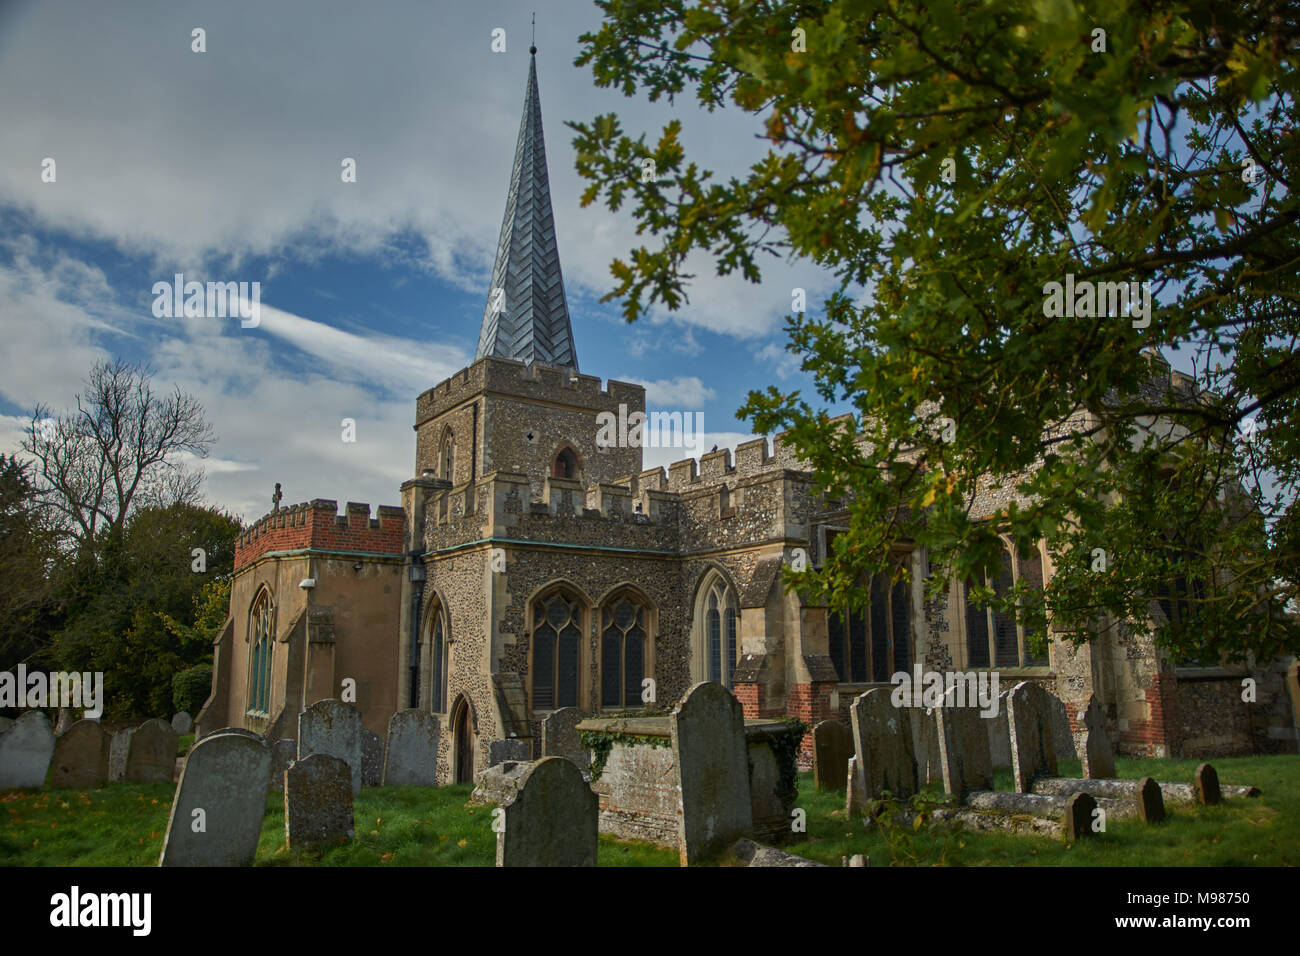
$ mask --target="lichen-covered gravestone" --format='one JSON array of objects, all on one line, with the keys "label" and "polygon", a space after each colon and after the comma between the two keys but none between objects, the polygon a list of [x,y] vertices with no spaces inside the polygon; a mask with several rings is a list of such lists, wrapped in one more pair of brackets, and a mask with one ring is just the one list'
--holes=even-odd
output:
[{"label": "lichen-covered gravestone", "polygon": [[325,699],[313,704],[299,715],[298,756],[300,760],[318,752],[344,760],[352,770],[353,796],[359,795],[362,784],[362,726],[359,712],[354,706],[336,699]]},{"label": "lichen-covered gravestone", "polygon": [[55,746],[55,738],[48,719],[41,711],[30,711],[23,714],[8,728],[0,731],[0,790],[12,788],[38,788],[44,785]]},{"label": "lichen-covered gravestone", "polygon": [[351,839],[354,833],[352,774],[346,762],[338,758],[318,753],[293,763],[285,773],[285,824],[286,840],[290,849],[323,844],[334,844]]},{"label": "lichen-covered gravestone", "polygon": [[853,701],[850,709],[854,747],[867,797],[875,800],[887,792],[895,798],[906,799],[917,793],[917,768],[913,748],[910,719],[906,709],[895,707],[891,699],[891,691],[886,688],[875,688],[861,695]]},{"label": "lichen-covered gravestone", "polygon": [[184,736],[191,732],[193,725],[192,717],[188,712],[182,711],[174,715],[171,721],[171,725],[174,731],[179,735]]},{"label": "lichen-covered gravestone", "polygon": [[384,756],[384,743],[378,735],[367,729],[362,729],[362,786],[379,786],[382,780]]},{"label": "lichen-covered gravestone", "polygon": [[562,756],[544,757],[529,766],[520,779],[516,795],[498,809],[496,866],[595,866],[597,861],[599,801],[575,764]]},{"label": "lichen-covered gravestone", "polygon": [[846,773],[849,758],[853,753],[853,738],[851,730],[838,720],[823,720],[813,727],[813,766],[815,788],[820,791],[830,790],[837,791],[846,789],[847,780]]},{"label": "lichen-covered gravestone", "polygon": [[169,723],[159,719],[150,719],[138,727],[130,739],[124,781],[134,783],[173,782],[175,773],[178,736]]},{"label": "lichen-covered gravestone", "polygon": [[75,722],[62,734],[56,738],[50,776],[50,787],[57,789],[86,789],[99,787],[105,784],[108,778],[108,740],[99,723],[93,720],[84,719]]},{"label": "lichen-covered gravestone", "polygon": [[489,756],[488,765],[492,766],[509,761],[520,762],[532,760],[531,746],[528,740],[517,738],[491,740],[488,745]]},{"label": "lichen-covered gravestone", "polygon": [[578,707],[565,707],[552,712],[542,720],[541,736],[542,756],[562,756],[572,761],[582,770],[588,769],[590,762],[590,752],[581,745],[577,724],[585,718]]},{"label": "lichen-covered gravestone", "polygon": [[232,866],[251,865],[255,856],[265,811],[271,756],[266,741],[251,735],[218,732],[204,737],[190,751],[177,789],[166,832],[160,866]]},{"label": "lichen-covered gravestone", "polygon": [[704,682],[695,685],[675,708],[671,717],[671,742],[680,780],[679,855],[682,866],[725,851],[740,837],[751,836],[753,825],[747,752],[742,707],[733,695],[719,683]]},{"label": "lichen-covered gravestone", "polygon": [[1085,729],[1081,732],[1077,746],[1085,778],[1100,779],[1110,779],[1116,776],[1113,750],[1106,729],[1105,713],[1095,696],[1090,696],[1086,709],[1078,716]]},{"label": "lichen-covered gravestone", "polygon": [[975,790],[993,790],[993,772],[987,725],[976,707],[936,707],[936,722],[941,773],[946,794],[961,798]]},{"label": "lichen-covered gravestone", "polygon": [[1030,793],[1036,776],[1057,776],[1057,766],[1051,721],[1051,697],[1040,684],[1033,682],[1021,682],[1013,687],[1008,702],[1008,716],[1012,757],[1013,778],[1017,792]]},{"label": "lichen-covered gravestone", "polygon": [[431,713],[414,709],[398,711],[390,720],[388,731],[388,741],[383,771],[383,786],[436,786],[437,755],[439,740],[439,720]]},{"label": "lichen-covered gravestone", "polygon": [[131,740],[137,728],[126,728],[113,733],[109,746],[109,783],[125,783],[127,762],[129,754]]},{"label": "lichen-covered gravestone", "polygon": [[283,793],[284,781],[284,773],[297,758],[297,742],[290,738],[281,738],[271,745],[270,791]]}]

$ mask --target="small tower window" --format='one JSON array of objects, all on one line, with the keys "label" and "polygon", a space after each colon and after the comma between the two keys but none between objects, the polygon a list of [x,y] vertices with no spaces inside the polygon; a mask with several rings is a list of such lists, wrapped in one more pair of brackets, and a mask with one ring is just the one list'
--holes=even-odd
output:
[{"label": "small tower window", "polygon": [[439,450],[439,465],[440,477],[446,480],[454,482],[455,448],[454,433],[448,428],[443,435]]},{"label": "small tower window", "polygon": [[566,447],[559,451],[554,460],[552,470],[552,477],[568,479],[577,478],[578,464],[577,456],[572,448]]}]

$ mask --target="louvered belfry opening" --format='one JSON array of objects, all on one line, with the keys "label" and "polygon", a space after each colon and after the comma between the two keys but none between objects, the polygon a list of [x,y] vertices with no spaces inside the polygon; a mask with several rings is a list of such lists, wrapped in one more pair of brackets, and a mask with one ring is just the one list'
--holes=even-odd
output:
[{"label": "louvered belfry opening", "polygon": [[551,201],[536,72],[536,55],[531,56],[525,100],[507,200],[475,358],[498,356],[535,364],[552,365],[578,371],[578,364],[562,277]]}]

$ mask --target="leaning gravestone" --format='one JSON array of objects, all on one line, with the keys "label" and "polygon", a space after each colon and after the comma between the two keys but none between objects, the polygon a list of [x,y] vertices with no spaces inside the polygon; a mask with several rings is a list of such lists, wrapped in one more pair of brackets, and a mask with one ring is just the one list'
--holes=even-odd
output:
[{"label": "leaning gravestone", "polygon": [[8,728],[0,731],[0,790],[15,788],[38,788],[44,785],[55,746],[55,738],[46,715],[39,711],[30,711],[23,714]]},{"label": "leaning gravestone", "polygon": [[509,761],[514,762],[522,762],[531,761],[532,757],[530,741],[518,738],[507,738],[490,741],[488,747],[489,756],[488,765],[492,766]]},{"label": "leaning gravestone", "polygon": [[137,728],[127,728],[113,734],[110,741],[109,752],[109,783],[123,783],[126,779],[127,760],[129,755],[131,740]]},{"label": "leaning gravestone", "polygon": [[542,720],[541,738],[542,756],[562,756],[572,761],[582,770],[588,769],[590,762],[590,752],[581,744],[577,724],[585,717],[578,707],[565,707],[552,712]]},{"label": "leaning gravestone", "polygon": [[849,758],[853,753],[853,736],[851,730],[838,720],[823,720],[813,727],[813,765],[815,789],[820,790],[845,790],[847,783],[846,772]]},{"label": "leaning gravestone", "polygon": [[255,856],[265,814],[271,755],[265,740],[252,736],[217,732],[206,736],[195,745],[188,755],[169,818],[160,866],[234,866],[251,865]]},{"label": "leaning gravestone", "polygon": [[671,742],[679,776],[680,796],[678,826],[679,861],[684,866],[726,850],[740,837],[751,836],[753,826],[749,780],[748,755],[741,704],[719,683],[705,682],[694,685],[671,714]]},{"label": "leaning gravestone", "polygon": [[1093,835],[1092,825],[1097,805],[1095,800],[1089,793],[1077,792],[1068,797],[1065,805],[1064,828],[1065,838],[1070,841]]},{"label": "leaning gravestone", "polygon": [[171,721],[171,725],[174,731],[179,735],[183,736],[188,734],[192,731],[193,723],[191,716],[188,712],[182,711],[174,715]]},{"label": "leaning gravestone", "polygon": [[159,719],[150,719],[137,728],[130,740],[125,772],[125,782],[136,783],[172,782],[175,776],[178,736],[168,723]]},{"label": "leaning gravestone", "polygon": [[387,747],[382,776],[383,786],[436,786],[437,753],[439,742],[439,721],[433,714],[421,710],[409,709],[396,712],[389,722]]},{"label": "leaning gravestone", "polygon": [[856,755],[848,759],[846,769],[846,816],[852,820],[866,811],[867,795]]},{"label": "leaning gravestone", "polygon": [[362,729],[362,786],[379,786],[382,779],[384,756],[384,744],[378,735],[366,729]]},{"label": "leaning gravestone", "polygon": [[912,750],[911,719],[905,709],[893,706],[889,688],[875,688],[857,697],[850,708],[854,746],[867,797],[874,799],[887,792],[893,797],[906,800],[918,791],[916,760]]},{"label": "leaning gravestone", "polygon": [[284,773],[297,758],[297,742],[290,738],[281,738],[273,743],[270,748],[271,756],[270,778],[269,787],[271,791],[282,793],[284,786]]},{"label": "leaning gravestone", "polygon": [[1050,713],[1051,705],[1050,695],[1040,684],[1025,681],[1013,686],[1008,702],[1008,717],[1012,758],[1012,769],[1016,792],[1031,793],[1033,781],[1037,776],[1057,776],[1057,766]]},{"label": "leaning gravestone", "polygon": [[68,707],[59,707],[57,714],[57,718],[54,727],[54,731],[56,738],[68,730],[76,720],[74,708]]},{"label": "leaning gravestone", "polygon": [[300,760],[318,752],[346,761],[352,772],[353,796],[359,795],[362,784],[362,728],[359,712],[353,705],[334,699],[324,699],[313,704],[299,715],[298,756]]},{"label": "leaning gravestone", "polygon": [[973,790],[993,790],[993,772],[988,732],[984,719],[975,707],[937,707],[936,719],[942,779],[946,793],[961,798]]},{"label": "leaning gravestone", "polygon": [[1095,696],[1090,696],[1086,709],[1078,716],[1085,729],[1080,734],[1077,747],[1084,777],[1095,779],[1110,779],[1116,776],[1113,750],[1106,729],[1106,720],[1104,711]]},{"label": "leaning gravestone", "polygon": [[1197,801],[1202,805],[1218,805],[1221,801],[1221,789],[1215,768],[1210,763],[1203,763],[1197,767],[1194,777],[1194,784],[1197,796]]},{"label": "leaning gravestone", "polygon": [[336,757],[318,753],[295,762],[286,770],[284,781],[286,842],[290,849],[323,844],[334,844],[351,839],[354,833],[352,773],[347,763]]},{"label": "leaning gravestone", "polygon": [[108,756],[107,739],[99,723],[93,720],[85,719],[75,722],[62,734],[55,739],[49,786],[56,789],[88,789],[100,787],[106,783],[108,778]]},{"label": "leaning gravestone", "polygon": [[543,757],[531,765],[520,778],[517,794],[502,806],[497,838],[496,866],[596,866],[597,859],[599,801],[575,764],[562,756]]}]

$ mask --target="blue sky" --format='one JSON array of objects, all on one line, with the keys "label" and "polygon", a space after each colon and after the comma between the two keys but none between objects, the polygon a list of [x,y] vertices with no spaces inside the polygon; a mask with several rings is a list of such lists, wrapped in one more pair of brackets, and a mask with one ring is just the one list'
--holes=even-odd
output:
[{"label": "blue sky", "polygon": [[[0,452],[12,452],[35,404],[68,408],[93,361],[114,356],[151,363],[160,386],[176,385],[200,399],[219,438],[204,466],[208,501],[251,519],[265,512],[276,481],[290,502],[322,497],[389,505],[414,469],[414,397],[473,360],[506,194],[527,77],[530,4],[512,2],[238,3],[6,4],[0,11],[0,306]],[[705,444],[733,445],[751,435],[733,415],[752,387],[808,387],[782,348],[791,288],[805,287],[812,307],[832,282],[806,264],[771,263],[760,287],[700,265],[688,307],[628,327],[600,297],[609,289],[608,261],[638,244],[631,215],[581,207],[568,121],[616,110],[628,130],[654,134],[676,116],[691,158],[724,174],[740,171],[761,152],[753,120],[733,110],[709,115],[684,102],[650,104],[593,86],[588,72],[574,67],[579,34],[600,24],[594,4],[551,2],[537,16],[538,73],[560,253],[581,369],[588,374],[642,382],[652,407],[704,412]],[[233,319],[155,318],[151,287],[178,272],[188,279],[261,282],[262,322],[254,330]],[[647,449],[647,467],[683,457],[682,451]],[[357,183],[342,183],[339,166],[345,156],[357,160]],[[340,441],[340,420],[356,419],[356,444]],[[506,29],[506,52],[491,52],[493,28]],[[207,52],[191,51],[193,28],[205,29]],[[56,182],[40,179],[45,158],[55,159]]]}]

